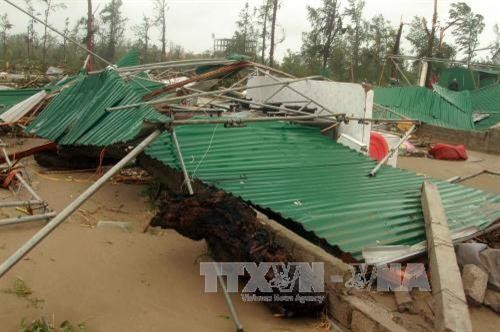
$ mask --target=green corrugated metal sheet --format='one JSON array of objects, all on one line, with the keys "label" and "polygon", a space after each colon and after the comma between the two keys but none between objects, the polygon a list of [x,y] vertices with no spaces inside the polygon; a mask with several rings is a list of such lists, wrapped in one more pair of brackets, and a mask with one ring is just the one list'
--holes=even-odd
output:
[{"label": "green corrugated metal sheet", "polygon": [[[375,89],[374,103],[390,108],[412,119],[421,121],[430,124],[443,127],[465,130],[470,130],[474,129],[471,110],[465,111],[457,107],[435,93],[423,87],[401,87],[397,88],[381,88]],[[387,113],[387,116],[391,117],[391,113]]]},{"label": "green corrugated metal sheet", "polygon": [[[380,245],[414,244],[426,239],[420,200],[420,189],[423,178],[407,171],[384,166],[375,178],[366,176],[376,163],[366,157],[339,144],[319,134],[315,128],[285,123],[252,123],[243,128],[226,128],[222,125],[178,126],[176,130],[188,171],[190,175],[260,206],[270,209],[301,224],[305,229],[359,258],[362,248]],[[443,199],[451,229],[455,230],[467,226],[483,227],[500,216],[500,197],[473,189],[436,180]],[[169,134],[165,133],[146,150],[147,154],[169,166],[179,169],[179,163]]]},{"label": "green corrugated metal sheet", "polygon": [[117,61],[116,66],[119,67],[124,67],[135,66],[139,64],[138,56],[138,52],[137,49],[132,49],[120,59]]},{"label": "green corrugated metal sheet", "polygon": [[41,91],[43,89],[34,88],[32,89],[16,89],[0,90],[0,113],[5,111],[14,105],[24,100]]},{"label": "green corrugated metal sheet", "polygon": [[476,123],[475,124],[476,128],[481,130],[489,128],[499,123],[500,123],[500,84],[496,83],[471,92],[472,99],[472,103],[474,111],[487,113],[491,115],[487,118]]},{"label": "green corrugated metal sheet", "polygon": [[474,82],[479,82],[479,74],[478,72],[461,67],[451,67],[440,72],[439,80],[438,84],[444,88],[448,88],[453,79],[457,79],[458,87],[459,91],[467,90],[471,90],[475,89],[477,84],[479,84]]},{"label": "green corrugated metal sheet", "polygon": [[472,114],[472,100],[470,91],[463,91],[459,92],[457,91],[453,91],[438,85],[433,85],[434,92],[441,96],[444,99],[450,103],[468,114]]},{"label": "green corrugated metal sheet", "polygon": [[139,133],[145,121],[152,122],[163,122],[169,119],[149,107],[144,107],[119,111],[108,112],[105,108],[139,102],[141,97],[146,91],[141,94],[137,93],[137,87],[134,82],[134,78],[128,81],[123,80],[115,71],[110,70],[98,74],[88,75],[80,75],[76,84],[62,91],[26,129],[26,132],[67,145],[92,145],[101,146],[128,141],[136,137]]}]

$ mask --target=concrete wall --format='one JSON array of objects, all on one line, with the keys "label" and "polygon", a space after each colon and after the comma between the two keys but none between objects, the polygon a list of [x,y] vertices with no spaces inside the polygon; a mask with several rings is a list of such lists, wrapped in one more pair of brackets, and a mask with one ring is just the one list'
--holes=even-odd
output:
[{"label": "concrete wall", "polygon": [[430,138],[432,142],[446,143],[456,145],[463,144],[467,149],[489,153],[500,154],[500,124],[486,131],[465,131],[440,127],[424,124],[417,130],[417,135],[422,136],[426,136]]}]

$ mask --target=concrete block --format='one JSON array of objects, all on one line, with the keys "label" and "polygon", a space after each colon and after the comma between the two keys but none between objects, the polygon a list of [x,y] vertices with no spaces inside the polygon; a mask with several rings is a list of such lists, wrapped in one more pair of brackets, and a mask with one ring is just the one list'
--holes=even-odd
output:
[{"label": "concrete block", "polygon": [[493,309],[496,313],[500,314],[500,292],[488,289],[485,291],[484,304]]},{"label": "concrete block", "polygon": [[466,264],[463,269],[462,274],[462,279],[464,291],[469,302],[472,304],[478,305],[483,303],[487,286],[488,278],[488,274],[480,268],[475,265],[471,264]]},{"label": "concrete block", "polygon": [[355,310],[352,315],[351,330],[353,332],[377,332],[378,330],[377,323],[370,319],[362,313],[359,311]]}]

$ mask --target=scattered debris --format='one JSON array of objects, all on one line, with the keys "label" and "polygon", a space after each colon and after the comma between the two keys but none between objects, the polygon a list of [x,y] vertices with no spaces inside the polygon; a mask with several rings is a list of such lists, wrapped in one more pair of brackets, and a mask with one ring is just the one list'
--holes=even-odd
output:
[{"label": "scattered debris", "polygon": [[416,313],[415,310],[412,297],[409,291],[407,290],[396,289],[394,292],[394,295],[398,311],[401,312],[405,312],[407,311],[411,313]]},{"label": "scattered debris", "polygon": [[472,264],[468,264],[463,267],[462,276],[463,285],[465,293],[469,302],[474,305],[478,305],[483,304],[488,281],[488,274],[480,268]]},{"label": "scattered debris", "polygon": [[1,290],[7,294],[13,294],[20,298],[26,299],[28,301],[29,305],[35,308],[39,308],[44,301],[45,300],[32,296],[33,292],[26,284],[24,280],[20,277],[16,277],[13,282],[13,288]]}]

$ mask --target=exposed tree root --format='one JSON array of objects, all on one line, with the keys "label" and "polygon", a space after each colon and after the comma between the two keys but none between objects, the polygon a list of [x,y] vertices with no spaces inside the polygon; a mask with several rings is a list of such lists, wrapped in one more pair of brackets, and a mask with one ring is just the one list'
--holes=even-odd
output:
[{"label": "exposed tree root", "polygon": [[[282,263],[295,262],[292,256],[273,240],[273,236],[260,223],[256,218],[256,213],[240,200],[221,191],[207,190],[194,196],[188,197],[166,193],[161,203],[159,212],[152,220],[151,225],[174,229],[182,235],[194,240],[200,240],[205,239],[215,259],[219,261],[244,262],[278,262]],[[302,303],[295,301],[286,302],[278,301],[268,303],[273,309],[286,316],[320,314],[325,306],[325,299],[321,303],[309,301]],[[296,281],[291,292],[281,292],[279,288],[273,286],[273,295],[291,295],[295,298],[298,293],[298,281]],[[275,273],[271,268],[265,278],[270,281],[276,278]],[[300,292],[300,295],[324,295],[323,293],[305,294]],[[294,269],[288,274],[293,276]],[[264,295],[264,293],[255,295]]]}]

